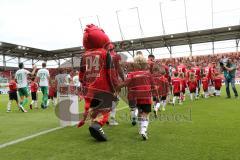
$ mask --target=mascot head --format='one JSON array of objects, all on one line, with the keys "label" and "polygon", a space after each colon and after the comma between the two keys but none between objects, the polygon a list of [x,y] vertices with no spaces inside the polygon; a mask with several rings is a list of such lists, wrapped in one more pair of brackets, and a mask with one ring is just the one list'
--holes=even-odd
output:
[{"label": "mascot head", "polygon": [[103,48],[107,49],[109,48],[110,40],[109,38],[102,29],[92,24],[88,25],[87,25],[84,31],[83,41],[83,45],[86,50],[92,49]]}]

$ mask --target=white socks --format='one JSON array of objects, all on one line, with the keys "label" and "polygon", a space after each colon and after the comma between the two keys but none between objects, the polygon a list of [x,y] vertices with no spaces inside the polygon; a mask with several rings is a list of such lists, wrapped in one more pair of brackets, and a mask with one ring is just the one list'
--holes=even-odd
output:
[{"label": "white socks", "polygon": [[137,120],[138,114],[138,109],[136,108],[132,108],[131,111],[131,120],[135,119],[136,120]]},{"label": "white socks", "polygon": [[53,98],[53,105],[56,106],[57,104],[57,98]]},{"label": "white socks", "polygon": [[31,105],[34,105],[35,108],[39,107],[37,105],[37,101],[33,100],[31,101]]},{"label": "white socks", "polygon": [[11,111],[9,110],[11,110],[11,106],[12,100],[9,100],[7,107],[7,110]]},{"label": "white socks", "polygon": [[220,96],[221,94],[221,90],[215,90],[216,94],[216,96]]},{"label": "white socks", "polygon": [[177,97],[175,95],[173,98],[173,104],[175,104]]},{"label": "white socks", "polygon": [[211,90],[212,94],[216,93],[215,92],[215,87],[213,86],[212,85]]},{"label": "white socks", "polygon": [[161,102],[163,110],[164,109],[166,108],[166,100],[162,100]]},{"label": "white socks", "polygon": [[158,111],[160,107],[160,103],[158,101],[154,106],[154,110],[157,111]]},{"label": "white socks", "polygon": [[204,97],[207,98],[208,98],[209,94],[208,92],[204,92]]},{"label": "white socks", "polygon": [[215,87],[213,86],[209,86],[208,88],[209,94],[214,94],[215,92]]},{"label": "white socks", "polygon": [[114,119],[115,119],[116,113],[116,102],[114,101],[112,101],[112,109],[110,113],[110,117]]},{"label": "white socks", "polygon": [[38,104],[37,101],[34,101],[34,107],[37,108],[38,108]]},{"label": "white socks", "polygon": [[196,89],[195,95],[196,93],[196,98],[198,95],[198,86]]},{"label": "white socks", "polygon": [[190,93],[190,98],[192,102],[194,99],[193,93]]},{"label": "white socks", "polygon": [[141,118],[140,121],[140,134],[146,134],[148,128],[149,122],[147,118]]}]

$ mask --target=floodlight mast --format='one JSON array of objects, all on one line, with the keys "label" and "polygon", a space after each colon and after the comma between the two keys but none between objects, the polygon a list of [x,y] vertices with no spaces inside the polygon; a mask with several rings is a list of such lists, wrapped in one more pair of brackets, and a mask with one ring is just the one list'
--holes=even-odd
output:
[{"label": "floodlight mast", "polygon": [[[214,27],[214,11],[213,4],[214,6],[213,1],[214,0],[211,0],[211,16],[212,24],[211,22],[212,28],[213,30]],[[215,48],[214,39],[213,37],[212,44],[212,53],[214,56]]]},{"label": "floodlight mast", "polygon": [[[164,1],[160,1],[159,4],[160,9],[161,21],[163,31],[163,35],[167,34],[166,33],[163,19],[162,4],[163,2],[164,4]],[[165,45],[167,48],[169,52],[171,60],[172,58],[172,46],[170,46],[165,43]],[[170,2],[174,2],[177,0],[170,0]],[[171,38],[173,38],[172,35]]]},{"label": "floodlight mast", "polygon": [[116,13],[117,20],[120,33],[122,41],[124,40],[124,38],[120,24],[118,13],[120,10],[117,10]]},{"label": "floodlight mast", "polygon": [[136,9],[137,13],[139,26],[141,32],[141,36],[143,39],[144,35],[144,34],[141,23],[139,11],[138,7],[134,7],[129,9]]},{"label": "floodlight mast", "polygon": [[164,22],[163,19],[162,6],[162,2],[159,3],[161,17],[161,21],[163,33],[163,35],[167,34],[165,32]]},{"label": "floodlight mast", "polygon": [[96,15],[99,27],[101,27],[99,17],[100,16]]}]

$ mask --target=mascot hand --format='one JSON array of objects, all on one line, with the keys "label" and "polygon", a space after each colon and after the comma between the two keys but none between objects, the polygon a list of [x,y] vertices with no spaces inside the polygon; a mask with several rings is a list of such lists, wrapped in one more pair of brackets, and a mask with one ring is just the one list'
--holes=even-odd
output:
[{"label": "mascot hand", "polygon": [[86,122],[82,120],[78,123],[77,128],[78,128],[82,127],[85,123]]}]

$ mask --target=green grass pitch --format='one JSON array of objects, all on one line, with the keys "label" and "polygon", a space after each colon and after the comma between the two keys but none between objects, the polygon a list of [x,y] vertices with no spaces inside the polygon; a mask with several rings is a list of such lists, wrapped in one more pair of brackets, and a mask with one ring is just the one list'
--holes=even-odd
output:
[{"label": "green grass pitch", "polygon": [[[155,119],[151,118],[149,129],[149,141],[142,141],[138,133],[138,127],[131,126],[129,118],[129,109],[127,108],[122,110],[117,113],[117,119],[121,125],[112,127],[108,126],[103,127],[105,132],[109,138],[109,142],[100,143],[91,138],[88,132],[88,124],[82,128],[68,127],[43,135],[0,149],[0,159],[3,160],[78,160],[136,160],[178,160],[236,160],[240,159],[240,99],[225,99],[224,89],[221,97],[212,97],[208,99],[202,99],[191,102],[188,99],[182,106],[176,105],[175,107],[168,105],[166,111],[159,114],[159,119]],[[12,107],[12,113],[6,113],[6,108],[8,96],[0,95],[0,145],[24,137],[59,126],[59,122],[55,115],[52,106],[46,110],[39,109],[37,110],[28,110],[28,113],[21,113],[16,107]],[[119,110],[127,106],[122,100],[118,106]]]}]

